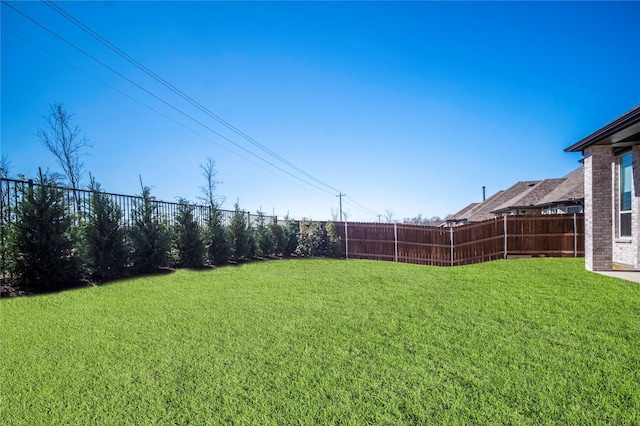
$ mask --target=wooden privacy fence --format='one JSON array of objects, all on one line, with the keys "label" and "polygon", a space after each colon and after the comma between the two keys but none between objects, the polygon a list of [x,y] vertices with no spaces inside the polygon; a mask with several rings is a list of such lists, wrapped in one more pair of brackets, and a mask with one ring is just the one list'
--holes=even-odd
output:
[{"label": "wooden privacy fence", "polygon": [[402,224],[360,223],[336,222],[336,229],[341,239],[345,256],[351,258],[382,260],[438,266],[456,266],[512,257],[584,257],[584,214],[573,215],[507,216],[469,225],[447,228]]}]

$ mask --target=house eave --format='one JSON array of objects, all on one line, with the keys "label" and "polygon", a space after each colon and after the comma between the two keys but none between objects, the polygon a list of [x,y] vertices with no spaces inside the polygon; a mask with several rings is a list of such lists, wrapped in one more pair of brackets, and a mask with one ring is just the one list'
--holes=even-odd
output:
[{"label": "house eave", "polygon": [[576,198],[572,199],[562,199],[554,201],[550,201],[539,204],[536,205],[536,207],[544,208],[550,206],[561,205],[559,204],[568,205],[583,205],[584,203],[584,199],[582,198]]},{"label": "house eave", "polygon": [[[595,132],[565,149],[564,152],[581,152],[586,148],[593,145],[615,145],[623,142],[627,138],[640,132],[640,104],[615,120],[601,128]],[[638,141],[627,141],[634,145]]]},{"label": "house eave", "polygon": [[514,210],[527,210],[536,209],[539,207],[536,205],[527,205],[525,206],[512,206],[504,207],[494,210],[490,211],[490,213],[494,214],[505,213]]}]

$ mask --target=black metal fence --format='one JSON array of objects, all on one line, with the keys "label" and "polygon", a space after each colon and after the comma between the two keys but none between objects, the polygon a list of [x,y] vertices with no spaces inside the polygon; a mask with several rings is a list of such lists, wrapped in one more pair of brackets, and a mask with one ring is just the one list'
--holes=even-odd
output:
[{"label": "black metal fence", "polygon": [[[20,180],[0,178],[0,220],[3,224],[12,222],[16,218],[15,214],[27,187],[40,185],[32,180]],[[80,220],[91,212],[91,199],[92,191],[85,189],[74,189],[66,187],[57,187],[63,191],[65,207],[75,220]],[[133,224],[134,212],[142,200],[142,196],[135,196],[104,192],[114,204],[118,205],[122,212],[122,225],[127,228]],[[160,219],[170,226],[174,225],[180,203],[156,200],[152,196],[152,201],[156,206]],[[211,209],[209,205],[190,204],[194,209],[194,215],[198,223],[204,226],[211,213]],[[229,225],[234,214],[233,210],[220,210],[223,226]],[[258,219],[258,214],[253,214],[247,211],[242,211],[246,216],[248,226],[255,226]],[[277,220],[277,216],[264,215],[266,224]]]},{"label": "black metal fence", "polygon": [[[6,231],[7,225],[17,221],[18,206],[23,199],[26,189],[40,185],[32,180],[20,180],[5,178],[0,178],[0,275],[5,271],[5,261],[4,254],[6,249],[7,239]],[[76,224],[91,213],[91,202],[92,191],[85,189],[74,189],[66,187],[57,187],[63,191],[63,200],[65,207]],[[142,203],[142,197],[104,192],[114,204],[120,207],[122,213],[121,220],[124,228],[129,229],[134,224],[136,208]],[[155,203],[156,209],[159,219],[169,226],[174,226],[180,203],[156,200],[152,198],[152,202]],[[190,204],[193,208],[194,219],[204,228],[211,213],[211,207],[207,205]],[[229,226],[235,212],[230,210],[219,210],[223,226]],[[259,218],[259,214],[243,211],[249,227],[255,227]],[[265,223],[278,222],[277,216],[264,216]]]}]

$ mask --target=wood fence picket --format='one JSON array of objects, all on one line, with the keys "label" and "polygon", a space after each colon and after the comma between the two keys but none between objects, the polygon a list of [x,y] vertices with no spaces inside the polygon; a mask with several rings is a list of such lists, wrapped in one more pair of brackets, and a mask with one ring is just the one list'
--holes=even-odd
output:
[{"label": "wood fence picket", "polygon": [[342,241],[346,257],[351,258],[382,260],[438,266],[456,266],[512,257],[584,257],[584,214],[576,215],[537,215],[507,216],[469,225],[450,228],[431,227],[406,224],[395,224],[346,222],[336,222],[336,229]]}]

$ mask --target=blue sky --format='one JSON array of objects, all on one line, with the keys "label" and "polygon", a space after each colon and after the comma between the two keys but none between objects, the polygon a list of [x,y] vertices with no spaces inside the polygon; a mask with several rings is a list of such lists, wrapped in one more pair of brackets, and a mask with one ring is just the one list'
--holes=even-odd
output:
[{"label": "blue sky", "polygon": [[488,196],[518,181],[560,177],[579,166],[580,156],[562,150],[640,103],[640,2],[136,2],[57,2],[63,9],[187,95],[307,175],[282,163],[185,101],[85,33],[42,2],[8,2],[12,6],[145,89],[140,89],[3,4],[1,11],[1,151],[12,163],[12,174],[36,175],[38,167],[60,171],[53,157],[35,136],[51,103],[63,103],[92,144],[83,163],[106,191],[127,194],[140,193],[139,174],[157,198],[170,201],[179,196],[195,200],[204,182],[198,167],[211,156],[216,162],[225,209],[231,209],[238,198],[242,209],[323,220],[338,210],[337,190],[347,194],[342,207],[351,220],[374,221],[391,209],[395,218],[445,216],[481,199],[484,185]]}]

